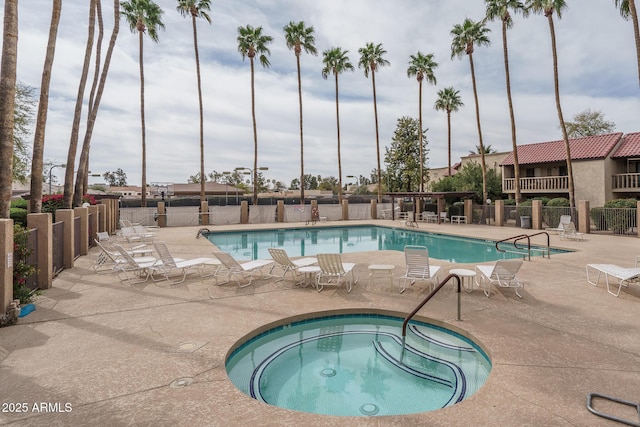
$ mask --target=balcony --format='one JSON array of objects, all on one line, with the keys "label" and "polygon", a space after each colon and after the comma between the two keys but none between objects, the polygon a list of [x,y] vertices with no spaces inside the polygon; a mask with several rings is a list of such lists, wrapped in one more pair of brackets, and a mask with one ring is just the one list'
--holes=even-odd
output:
[{"label": "balcony", "polygon": [[612,190],[615,192],[619,192],[640,191],[640,173],[626,173],[624,174],[618,174],[612,175]]},{"label": "balcony", "polygon": [[[520,178],[520,189],[522,193],[549,193],[568,192],[568,176],[547,176],[543,177],[534,177]],[[515,178],[505,178],[503,181],[503,193],[515,193]]]}]

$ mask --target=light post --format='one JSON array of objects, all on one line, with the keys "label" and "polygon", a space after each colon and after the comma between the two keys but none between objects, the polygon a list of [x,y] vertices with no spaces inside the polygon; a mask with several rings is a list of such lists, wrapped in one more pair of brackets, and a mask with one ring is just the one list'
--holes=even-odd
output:
[{"label": "light post", "polygon": [[265,171],[269,169],[268,167],[259,167],[254,171],[253,169],[245,167],[237,167],[233,169],[236,171],[249,171],[249,173],[243,172],[243,174],[251,174],[252,176],[253,198],[253,204],[256,205],[257,203],[257,188],[255,184],[256,184],[257,172],[258,170],[263,171]]},{"label": "light post", "polygon": [[[346,178],[349,179],[355,179],[355,184],[357,190],[358,184],[358,180],[356,176],[352,175],[347,175]],[[346,185],[350,185],[352,184],[348,184]],[[350,192],[353,193],[353,192],[354,191]]]},{"label": "light post", "polygon": [[229,175],[232,173],[228,171],[224,171],[223,174],[225,178],[225,205],[229,204],[228,203],[228,185]]},{"label": "light post", "polygon": [[66,164],[56,164],[51,166],[48,173],[49,181],[49,195],[51,195],[52,191],[52,171],[55,167],[66,168]]}]

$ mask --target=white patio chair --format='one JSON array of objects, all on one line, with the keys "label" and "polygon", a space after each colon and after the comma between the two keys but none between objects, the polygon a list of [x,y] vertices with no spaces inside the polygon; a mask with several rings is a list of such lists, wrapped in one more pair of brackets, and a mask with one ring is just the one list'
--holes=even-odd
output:
[{"label": "white patio chair", "polygon": [[428,249],[424,246],[408,245],[404,247],[404,251],[406,267],[404,275],[399,278],[400,294],[406,290],[406,282],[409,281],[411,286],[418,280],[426,281],[431,283],[433,289],[438,282],[438,272],[441,267],[439,266],[431,266],[429,260]]},{"label": "white patio chair", "polygon": [[560,237],[562,241],[567,239],[572,240],[583,240],[583,233],[578,233],[573,222],[569,222],[562,225],[562,230],[560,233]]},{"label": "white patio chair", "polygon": [[[96,273],[100,274],[113,272],[115,267],[120,263],[123,262],[121,255],[113,245],[108,247],[102,244],[103,240],[96,239],[95,241],[100,251],[93,264],[92,267]],[[142,249],[130,250],[125,249],[128,254],[136,258],[137,263],[155,262],[156,258],[151,255],[153,251],[148,249]]]},{"label": "white patio chair", "polygon": [[[524,289],[524,283],[518,279],[517,274],[523,263],[521,259],[514,259],[512,260],[499,260],[492,266],[479,265],[475,267],[475,282],[478,287],[482,285],[485,296],[490,297],[491,284],[496,284],[501,287],[510,287],[515,288],[515,292],[518,297],[522,298],[518,288]],[[478,281],[480,278],[481,284]]]},{"label": "white patio chair", "polygon": [[[608,293],[617,297],[619,296],[622,286],[626,287],[631,283],[636,283],[640,282],[640,270],[637,266],[638,259],[636,259],[636,268],[627,268],[611,264],[587,264],[586,266],[587,282],[594,286],[597,286],[601,276],[604,274]],[[618,280],[618,289],[616,290],[612,289],[612,285],[609,280],[609,276],[613,277]],[[590,276],[590,268],[598,272],[595,282]]]},{"label": "white patio chair", "polygon": [[440,212],[440,218],[441,222],[449,222],[449,220],[448,215],[446,211],[442,211],[444,212]]},{"label": "white patio chair", "polygon": [[[217,281],[217,277],[223,276],[227,278],[226,282],[220,283],[221,285],[230,281],[232,277],[237,281],[238,287],[245,287],[251,285],[254,274],[259,272],[263,276],[262,268],[273,263],[273,260],[255,260],[242,263],[238,263],[232,256],[225,252],[217,251],[213,253],[217,259],[221,262],[222,267],[217,270],[215,274]],[[246,277],[250,278],[247,284],[241,285],[240,280]]]},{"label": "white patio chair", "polygon": [[[220,267],[221,263],[217,258],[200,257],[191,259],[174,258],[168,248],[165,242],[157,241],[153,243],[159,257],[160,263],[152,269],[151,276],[154,281],[166,280],[172,285],[180,284],[185,281],[188,273],[193,272],[199,273],[201,279],[215,274],[215,271]],[[209,273],[205,273],[208,266],[214,269]],[[172,277],[176,277],[176,271],[178,279],[172,279]]]},{"label": "white patio chair", "polygon": [[572,220],[571,215],[562,215],[559,222],[558,226],[554,228],[545,228],[545,231],[549,231],[553,232],[560,233],[564,230],[564,225],[568,223],[572,222]]},{"label": "white patio chair", "polygon": [[336,285],[339,286],[341,279],[345,278],[347,292],[351,292],[353,284],[357,283],[353,270],[356,265],[355,263],[343,263],[340,254],[333,254],[318,254],[317,257],[320,270],[316,277],[318,293],[322,290],[325,284],[331,283],[332,280],[337,279]]},{"label": "white patio chair", "polygon": [[146,282],[152,273],[152,270],[158,266],[160,262],[156,258],[152,261],[144,260],[140,258],[135,258],[129,253],[120,244],[115,244],[113,245],[120,257],[113,269],[118,275],[121,282],[130,284],[134,284]]},{"label": "white patio chair", "polygon": [[309,266],[317,263],[317,258],[313,257],[309,257],[292,260],[284,249],[278,248],[268,248],[269,253],[275,262],[269,271],[270,276],[276,267],[281,267],[283,271],[281,275],[281,279],[283,279],[289,271],[294,275],[298,273],[298,268]]}]

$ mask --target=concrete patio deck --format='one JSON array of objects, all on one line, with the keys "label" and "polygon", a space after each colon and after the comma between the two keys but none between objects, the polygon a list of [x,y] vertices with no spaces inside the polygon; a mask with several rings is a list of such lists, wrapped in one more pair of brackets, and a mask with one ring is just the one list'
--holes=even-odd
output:
[{"label": "concrete patio deck", "polygon": [[[77,260],[74,268],[62,272],[36,302],[37,309],[14,325],[0,330],[0,423],[23,426],[138,425],[280,426],[284,425],[333,426],[425,425],[434,426],[615,426],[620,424],[595,416],[586,409],[587,394],[595,392],[640,402],[640,284],[625,287],[618,298],[608,295],[605,285],[591,286],[586,281],[585,264],[608,263],[631,266],[640,250],[638,238],[586,235],[584,241],[563,241],[553,234],[551,245],[577,251],[525,262],[518,276],[526,283],[522,300],[516,297],[513,289],[493,289],[488,299],[477,286],[471,293],[462,293],[462,321],[456,321],[456,294],[451,286],[444,289],[420,311],[419,316],[445,322],[474,336],[489,352],[494,366],[485,385],[474,396],[449,408],[414,415],[347,418],[300,413],[265,405],[239,392],[227,378],[224,363],[228,350],[242,337],[264,324],[307,313],[348,308],[368,308],[409,313],[427,293],[425,285],[416,285],[399,295],[397,285],[379,282],[369,285],[367,265],[373,263],[396,264],[395,279],[404,269],[403,253],[390,251],[343,254],[343,260],[357,263],[358,284],[350,294],[343,288],[326,287],[320,294],[311,288],[297,288],[293,280],[260,279],[242,290],[233,283],[217,286],[213,280],[193,278],[178,286],[152,282],[131,286],[121,284],[114,274],[95,274],[90,267],[99,250]],[[158,239],[167,242],[174,255],[185,257],[210,256],[215,247],[204,238],[195,239],[198,227],[160,229]],[[420,224],[421,229],[497,240],[522,232],[516,229],[472,225]],[[596,408],[639,423],[635,409],[597,400]],[[445,272],[454,267],[473,267],[468,264],[454,264],[433,260],[433,264],[443,265]],[[404,226],[400,221],[374,221],[376,225]],[[240,226],[209,226],[214,230],[236,229]],[[274,228],[274,224],[248,226],[252,228]],[[348,221],[349,226],[368,222]]]}]

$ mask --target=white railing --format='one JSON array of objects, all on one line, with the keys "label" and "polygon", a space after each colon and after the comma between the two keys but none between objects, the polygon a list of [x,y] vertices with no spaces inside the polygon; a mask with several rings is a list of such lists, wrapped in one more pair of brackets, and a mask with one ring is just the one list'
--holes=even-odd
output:
[{"label": "white railing", "polygon": [[[547,176],[545,177],[536,177],[520,178],[520,189],[524,192],[564,192],[568,191],[568,176]],[[515,191],[515,178],[503,178],[503,191],[506,193]]]},{"label": "white railing", "polygon": [[640,190],[640,173],[626,173],[624,174],[618,174],[612,175],[612,190]]}]

